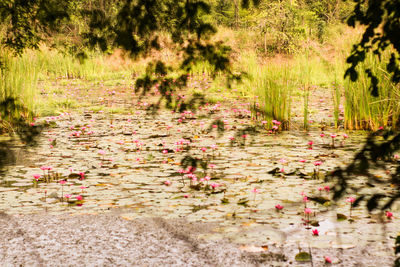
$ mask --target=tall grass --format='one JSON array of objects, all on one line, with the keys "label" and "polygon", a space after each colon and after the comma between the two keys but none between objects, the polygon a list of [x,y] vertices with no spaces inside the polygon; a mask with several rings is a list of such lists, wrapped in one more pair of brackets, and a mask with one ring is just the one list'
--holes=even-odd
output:
[{"label": "tall grass", "polygon": [[238,90],[243,96],[247,96],[251,99],[258,98],[258,102],[262,109],[261,112],[268,123],[271,127],[271,120],[277,120],[282,122],[282,128],[287,129],[289,125],[291,113],[291,98],[293,86],[291,74],[289,66],[284,64],[280,65],[262,65],[259,63],[255,54],[247,54],[242,57],[240,65],[244,71],[248,74],[248,79],[244,79],[243,84],[238,85]]},{"label": "tall grass", "polygon": [[[400,116],[400,88],[391,83],[388,74],[384,71],[385,67],[376,57],[369,55],[367,59],[359,68],[360,76],[358,81],[351,82],[342,78],[347,66],[345,60],[351,49],[351,44],[357,42],[360,35],[356,32],[347,32],[341,28],[331,30],[331,35],[324,47],[318,46],[310,42],[305,51],[289,58],[271,59],[259,57],[253,44],[255,36],[249,33],[224,30],[217,36],[229,40],[228,43],[233,46],[235,70],[247,72],[248,76],[242,83],[233,86],[241,96],[258,103],[253,103],[253,107],[262,108],[261,112],[269,123],[274,119],[283,122],[283,128],[289,128],[294,97],[301,95],[300,99],[295,100],[303,103],[304,128],[308,129],[309,104],[309,96],[311,87],[326,91],[327,95],[331,94],[333,101],[333,113],[335,120],[335,127],[339,126],[340,103],[345,105],[345,128],[350,129],[376,129],[381,126],[392,125]],[[30,117],[25,111],[29,110],[39,113],[44,106],[51,107],[61,106],[56,103],[47,104],[38,100],[38,81],[59,78],[67,79],[72,78],[101,81],[107,80],[130,79],[133,73],[138,74],[144,71],[147,61],[131,62],[127,63],[101,54],[92,53],[86,61],[81,62],[72,56],[44,48],[39,51],[28,51],[19,57],[15,57],[7,50],[0,50],[1,67],[0,86],[0,101],[10,97],[18,99],[20,103],[27,110],[14,112],[13,117]],[[217,76],[215,82],[209,83],[209,77],[212,70],[210,64],[200,63],[192,69],[192,74],[198,78],[195,85],[195,89],[207,94],[214,92],[216,97],[221,98],[221,88],[224,88],[224,75]],[[371,68],[380,77],[380,97],[372,97],[369,90],[370,81],[363,71],[367,68]],[[174,57],[167,57],[173,63]],[[342,98],[342,88],[344,88],[344,98]],[[47,109],[46,113],[52,112]]]},{"label": "tall grass", "polygon": [[124,64],[115,65],[106,55],[94,52],[88,55],[87,60],[79,60],[72,55],[60,52],[56,50],[50,50],[43,46],[40,51],[28,51],[22,56],[28,58],[34,63],[40,74],[39,78],[44,80],[46,79],[59,77],[64,78],[78,78],[88,80],[103,80],[120,79],[129,74],[134,70]]},{"label": "tall grass", "polygon": [[33,115],[29,111],[34,109],[35,100],[37,95],[36,92],[36,85],[38,77],[38,72],[35,63],[25,57],[16,58],[8,51],[4,49],[0,51],[1,70],[0,79],[0,104],[9,99],[14,99],[18,100],[15,104],[19,105],[21,108],[16,108],[4,110],[0,116],[0,128],[7,128],[12,127],[13,121],[21,118],[25,118],[27,119]]},{"label": "tall grass", "polygon": [[301,98],[295,101],[303,101],[303,125],[304,129],[308,129],[309,104],[310,88],[317,86],[320,90],[324,90],[334,80],[334,76],[324,61],[320,60],[318,56],[305,54],[289,58],[265,60],[264,64],[260,64],[261,61],[253,54],[244,54],[238,65],[249,74],[250,79],[245,81],[243,85],[239,86],[239,92],[243,95],[254,95],[262,99],[264,115],[267,121],[274,119],[284,122],[285,129],[289,128],[292,110],[293,101],[299,94]]},{"label": "tall grass", "polygon": [[[49,106],[57,107],[57,105],[46,105],[39,96],[38,87],[38,81],[60,78],[70,79],[71,78],[79,78],[87,80],[96,80],[131,79],[131,72],[140,72],[142,67],[138,65],[116,63],[108,57],[104,55],[94,53],[90,54],[88,59],[82,62],[71,55],[62,53],[42,47],[40,51],[34,51],[28,50],[20,56],[15,56],[12,52],[5,49],[0,49],[0,61],[1,65],[0,82],[0,102],[10,98],[17,99],[20,109],[16,109],[6,118],[0,114],[0,128],[4,128],[4,124],[11,125],[13,120],[23,117],[27,119],[35,113],[40,114],[42,107],[46,107],[46,113],[49,113]],[[53,98],[48,101],[54,101]]]},{"label": "tall grass", "polygon": [[[385,64],[381,63],[389,58],[389,51],[382,56],[382,62],[376,55],[368,54],[365,61],[358,67],[359,77],[357,81],[353,82],[346,80],[345,85],[345,126],[349,129],[363,129],[376,130],[382,126],[391,126],[396,130],[396,123],[400,117],[400,86],[393,84],[390,80],[389,74],[385,70]],[[379,96],[375,97],[371,95],[370,86],[370,79],[364,71],[369,68],[377,75],[379,82]]]},{"label": "tall grass", "polygon": [[[389,50],[384,53],[380,59],[372,54],[368,54],[365,61],[358,66],[359,77],[357,81],[353,82],[348,79],[345,80],[342,78],[348,66],[345,61],[351,50],[353,44],[358,42],[362,36],[363,28],[352,29],[343,27],[341,29],[332,27],[331,36],[329,42],[335,51],[334,53],[335,59],[331,65],[336,77],[333,92],[335,125],[338,126],[339,108],[343,87],[344,101],[344,125],[346,129],[363,130],[375,130],[382,126],[391,126],[396,127],[395,123],[398,119],[400,115],[400,88],[391,82],[388,73],[385,72],[386,66],[382,62],[387,62],[390,52]],[[369,69],[376,74],[379,81],[379,97],[372,97],[370,89],[370,80],[364,70]]]},{"label": "tall grass", "polygon": [[341,103],[341,86],[335,81],[332,85],[332,96],[333,100],[334,112],[335,128],[338,128],[339,126],[340,105]]},{"label": "tall grass", "polygon": [[309,112],[309,95],[310,87],[307,85],[304,89],[304,94],[303,111],[303,126],[305,130],[308,130],[309,128],[309,122],[308,118]]},{"label": "tall grass", "polygon": [[[328,89],[332,87],[333,114],[336,128],[340,123],[340,105],[344,103],[344,125],[346,129],[367,130],[375,130],[382,126],[391,126],[396,130],[396,123],[400,117],[400,86],[392,83],[388,74],[385,70],[386,66],[382,62],[388,61],[390,51],[386,52],[380,59],[376,56],[369,54],[364,62],[357,68],[360,74],[358,80],[354,82],[342,79],[347,67],[346,58],[350,53],[351,45],[359,40],[360,36],[359,31],[352,30],[333,37],[328,45],[335,49],[329,56],[324,54],[324,48],[312,48],[284,62],[277,62],[272,60],[263,65],[258,63],[256,56],[244,55],[245,61],[239,63],[242,68],[247,71],[252,78],[242,89],[243,95],[252,93],[261,97],[265,104],[264,109],[267,119],[276,119],[289,123],[290,117],[291,97],[297,88],[302,88],[303,104],[304,128],[308,129],[308,116],[309,88],[316,86],[317,90],[326,90],[327,95],[331,94]],[[379,97],[372,97],[370,90],[370,80],[364,72],[368,68],[378,75],[379,82]]]}]

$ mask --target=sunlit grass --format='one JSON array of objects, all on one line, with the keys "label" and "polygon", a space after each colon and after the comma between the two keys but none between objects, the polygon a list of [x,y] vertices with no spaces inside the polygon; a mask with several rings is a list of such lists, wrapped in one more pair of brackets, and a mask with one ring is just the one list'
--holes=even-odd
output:
[{"label": "sunlit grass", "polygon": [[[36,89],[36,85],[39,73],[35,63],[25,57],[16,58],[11,55],[11,53],[6,50],[0,50],[0,57],[2,65],[1,73],[0,86],[0,101],[9,98],[15,98],[19,100],[25,107],[31,110],[34,106],[34,100],[37,94]],[[18,117],[18,113],[14,115]]]},{"label": "sunlit grass", "polygon": [[[389,76],[385,71],[385,67],[377,57],[369,54],[365,62],[358,67],[359,75],[357,82],[352,82],[346,79],[345,88],[345,126],[349,129],[363,129],[376,130],[380,127],[391,126],[395,129],[396,127],[395,123],[398,119],[400,115],[400,87],[392,83]],[[377,76],[379,80],[379,96],[375,97],[371,95],[370,84],[370,80],[365,71],[367,68],[371,69]],[[388,56],[387,54],[382,57]]]},{"label": "sunlit grass", "polygon": [[[374,57],[368,56],[367,61],[359,67],[360,77],[357,82],[342,79],[347,66],[345,60],[351,49],[351,44],[358,40],[360,32],[341,30],[332,27],[328,32],[325,45],[319,46],[311,42],[302,52],[291,56],[277,56],[268,58],[251,49],[251,40],[254,36],[245,32],[236,33],[225,29],[217,37],[229,36],[229,45],[234,46],[233,62],[235,72],[245,72],[241,83],[232,83],[232,88],[228,88],[225,76],[221,74],[212,79],[213,68],[208,63],[199,63],[193,67],[190,74],[194,78],[189,85],[187,95],[196,93],[204,95],[208,103],[224,102],[227,98],[238,96],[248,100],[253,107],[259,107],[263,117],[270,124],[273,119],[283,122],[284,128],[289,128],[292,112],[293,101],[298,101],[303,105],[304,129],[308,129],[310,87],[325,90],[327,95],[332,97],[335,126],[340,127],[340,106],[344,105],[344,126],[348,129],[376,129],[381,126],[391,126],[400,117],[400,89],[391,83],[383,65]],[[40,51],[28,51],[19,57],[14,57],[9,51],[1,50],[0,55],[3,67],[0,83],[0,101],[10,96],[18,99],[23,106],[37,115],[56,114],[60,111],[81,107],[83,104],[67,97],[58,99],[39,95],[45,83],[47,94],[60,97],[65,95],[65,89],[80,85],[81,80],[88,90],[94,87],[133,86],[136,77],[144,73],[147,64],[151,59],[132,61],[117,52],[110,56],[94,52],[83,62],[72,56],[42,47]],[[371,67],[381,80],[379,97],[372,97],[369,90],[369,80],[363,72],[366,67]],[[14,117],[32,117],[34,114],[25,114],[21,111],[15,111]],[[164,52],[170,62],[174,62],[174,54]],[[57,86],[52,85],[46,81],[56,82]]]},{"label": "sunlit grass", "polygon": [[[361,37],[361,31],[356,29],[342,36],[338,36],[334,37],[336,60],[333,65],[335,74],[338,79],[335,82],[335,91],[333,92],[335,121],[337,122],[338,111],[340,103],[339,97],[343,94],[344,118],[344,125],[346,129],[363,130],[377,130],[379,127],[392,126],[394,130],[396,127],[395,123],[398,119],[400,115],[400,88],[391,82],[388,74],[386,71],[386,65],[381,62],[387,62],[390,55],[390,48],[379,58],[371,53],[367,54],[365,61],[358,66],[357,70],[359,74],[357,81],[353,82],[348,79],[344,80],[343,76],[348,66],[345,62],[346,58],[350,53],[352,44],[358,42]],[[379,97],[372,96],[370,88],[371,83],[369,78],[365,72],[366,69],[370,69],[377,77],[379,81]],[[342,87],[344,92],[340,92]]]},{"label": "sunlit grass", "polygon": [[250,76],[242,84],[238,85],[238,92],[243,96],[249,96],[249,100],[255,97],[259,99],[262,104],[262,109],[268,122],[275,119],[284,123],[284,128],[288,128],[290,124],[291,114],[292,100],[295,95],[300,95],[303,99],[304,121],[303,126],[306,130],[308,127],[309,103],[309,92],[310,86],[317,86],[319,90],[327,90],[326,87],[334,80],[334,76],[329,69],[330,65],[323,61],[318,56],[305,54],[300,55],[289,58],[265,60],[263,64],[254,54],[248,54],[242,56],[242,61],[238,64]]},{"label": "sunlit grass", "polygon": [[[16,56],[10,51],[3,49],[0,52],[1,65],[0,94],[0,101],[10,98],[17,99],[22,108],[21,110],[16,110],[6,118],[4,116],[0,118],[1,121],[8,120],[11,125],[13,121],[21,117],[28,119],[36,115],[52,114],[56,114],[61,110],[68,110],[80,105],[73,99],[57,99],[50,97],[41,97],[39,93],[43,88],[43,82],[39,86],[39,81],[60,81],[60,85],[69,86],[77,79],[88,81],[98,82],[107,81],[108,85],[112,80],[112,84],[123,84],[126,79],[132,80],[133,73],[140,73],[142,69],[141,61],[136,64],[123,62],[118,56],[114,57],[93,53],[84,61],[80,61],[71,55],[62,53],[58,51],[49,49],[45,47],[41,47],[41,49],[36,51],[28,50],[20,56]],[[62,95],[65,92],[63,88],[55,88],[47,84],[50,94]]]}]

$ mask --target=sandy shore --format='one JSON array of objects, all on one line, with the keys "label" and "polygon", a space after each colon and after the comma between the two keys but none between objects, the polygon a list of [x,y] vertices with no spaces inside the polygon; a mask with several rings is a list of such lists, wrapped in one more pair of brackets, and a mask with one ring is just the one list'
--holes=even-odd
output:
[{"label": "sandy shore", "polygon": [[[149,266],[312,266],[311,263],[300,264],[294,261],[294,256],[298,251],[294,246],[270,247],[264,252],[257,252],[251,253],[240,249],[239,245],[230,243],[226,240],[210,241],[197,238],[200,233],[204,233],[210,230],[211,225],[203,223],[190,223],[183,220],[165,220],[161,218],[152,218],[133,220],[126,220],[117,214],[93,215],[56,215],[46,214],[24,215],[8,215],[1,212],[0,219],[0,266]],[[342,250],[331,250],[313,249],[313,266],[325,266],[323,255],[331,255],[334,261],[334,266],[391,266],[395,258],[378,256],[382,248],[376,245],[363,249],[358,247]]]}]

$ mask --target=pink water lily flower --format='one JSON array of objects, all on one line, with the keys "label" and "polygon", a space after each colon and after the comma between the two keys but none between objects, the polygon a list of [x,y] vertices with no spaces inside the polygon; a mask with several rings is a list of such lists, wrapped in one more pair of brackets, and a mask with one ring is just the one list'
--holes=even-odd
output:
[{"label": "pink water lily flower", "polygon": [[318,236],[319,234],[319,233],[318,229],[314,229],[313,228],[312,233],[314,236]]},{"label": "pink water lily flower", "polygon": [[286,164],[288,161],[287,160],[282,158],[281,160],[280,158],[279,162],[282,164]]},{"label": "pink water lily flower", "polygon": [[312,213],[312,209],[310,208],[305,208],[304,211],[305,214],[311,214]]},{"label": "pink water lily flower", "polygon": [[313,141],[309,141],[308,144],[308,149],[311,150],[313,149],[313,143],[314,145]]},{"label": "pink water lily flower", "polygon": [[279,211],[283,209],[283,206],[279,204],[277,204],[276,206],[275,204],[275,209]]},{"label": "pink water lily flower", "polygon": [[39,168],[42,170],[50,170],[53,168],[49,166],[43,166]]},{"label": "pink water lily flower", "polygon": [[315,161],[314,164],[316,166],[320,166],[322,163],[322,161]]},{"label": "pink water lily flower", "polygon": [[348,197],[346,200],[346,202],[348,202],[352,204],[355,202],[355,198],[353,197]]},{"label": "pink water lily flower", "polygon": [[219,184],[215,183],[211,183],[210,186],[214,189],[220,186]]},{"label": "pink water lily flower", "polygon": [[325,263],[331,264],[332,262],[331,258],[327,256],[324,257]]},{"label": "pink water lily flower", "polygon": [[260,192],[260,190],[256,188],[254,188],[253,187],[252,192],[256,194]]},{"label": "pink water lily flower", "polygon": [[192,173],[196,171],[196,167],[190,166],[189,165],[187,172],[188,173]]},{"label": "pink water lily flower", "polygon": [[392,219],[393,217],[393,213],[389,211],[385,211],[387,212],[385,214],[388,219]]}]

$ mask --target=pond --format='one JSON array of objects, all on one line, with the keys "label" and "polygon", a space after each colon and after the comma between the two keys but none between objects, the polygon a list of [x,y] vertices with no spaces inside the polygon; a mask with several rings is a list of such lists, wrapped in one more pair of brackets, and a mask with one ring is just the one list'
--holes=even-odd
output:
[{"label": "pond", "polygon": [[[346,166],[363,143],[366,137],[365,133],[329,130],[323,133],[315,129],[308,132],[295,131],[272,133],[264,128],[263,123],[252,120],[247,104],[234,100],[223,104],[208,104],[195,114],[188,112],[181,114],[162,109],[155,117],[146,112],[147,103],[139,103],[124,114],[83,109],[53,117],[41,118],[36,122],[49,125],[40,138],[38,147],[30,148],[23,164],[7,167],[6,173],[2,175],[0,186],[0,209],[10,214],[36,213],[44,211],[54,214],[97,214],[119,210],[122,218],[129,220],[146,217],[185,218],[190,221],[215,222],[217,226],[200,237],[211,240],[225,238],[239,244],[254,245],[259,248],[267,244],[297,244],[303,247],[330,248],[349,248],[380,242],[390,247],[394,242],[393,238],[400,230],[400,225],[395,222],[399,212],[399,205],[393,207],[394,219],[377,213],[368,214],[363,207],[351,208],[351,204],[344,199],[336,203],[331,201],[330,184],[324,179],[328,173],[338,166]],[[182,158],[189,155],[199,163],[196,169],[181,165]],[[222,121],[225,132],[217,132],[216,120]],[[382,187],[373,189],[385,194],[395,189]],[[356,184],[365,183],[363,179],[355,177],[350,183]],[[249,127],[254,127],[256,132],[237,133]],[[392,250],[382,250],[383,255],[392,255]]]}]

